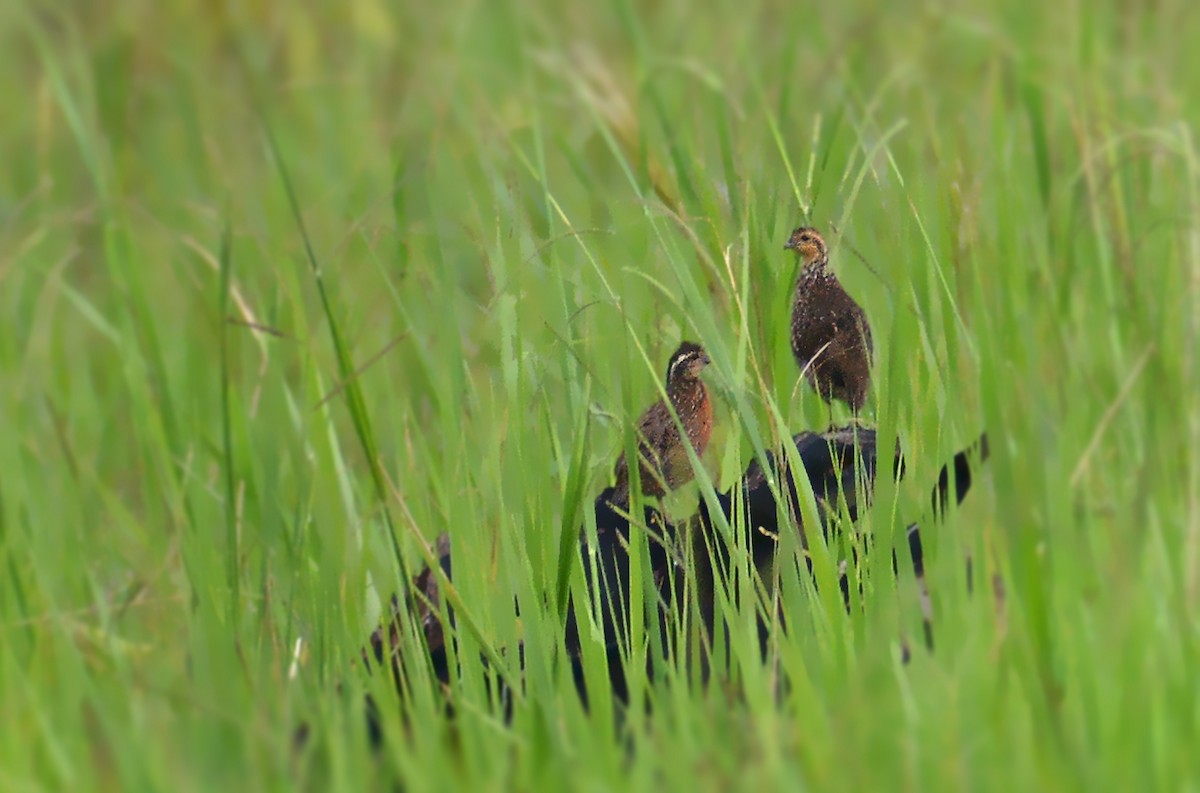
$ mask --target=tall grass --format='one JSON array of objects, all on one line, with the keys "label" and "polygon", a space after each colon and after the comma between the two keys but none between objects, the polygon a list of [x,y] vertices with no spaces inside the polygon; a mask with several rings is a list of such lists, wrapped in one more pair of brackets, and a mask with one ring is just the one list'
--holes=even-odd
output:
[{"label": "tall grass", "polygon": [[[793,6],[486,3],[317,5],[101,2],[72,8],[18,1],[0,8],[0,154],[0,296],[8,330],[0,335],[0,790],[287,788],[359,790],[399,782],[407,789],[704,788],[1195,788],[1200,740],[1200,400],[1200,174],[1194,94],[1200,21],[1185,0],[1153,5],[988,3]],[[559,659],[563,600],[585,586],[575,535],[680,337],[706,345],[720,423],[698,483],[667,504],[682,517],[787,433],[828,424],[829,411],[797,378],[785,335],[794,264],[780,246],[801,219],[831,231],[835,270],[871,316],[878,348],[871,422],[904,447],[910,467],[903,483],[883,482],[863,526],[887,546],[923,509],[939,465],[987,428],[993,456],[965,504],[924,531],[937,646],[923,652],[916,584],[876,552],[865,563],[862,607],[845,614],[832,582],[845,548],[814,545],[818,589],[789,562],[777,588],[789,619],[769,665],[757,659],[751,580],[720,596],[730,658],[707,690],[688,684],[685,666],[632,686],[655,704],[620,715],[602,696],[585,712]],[[453,724],[430,685],[413,685],[404,720],[386,675],[366,676],[357,653],[393,593],[442,531],[452,536],[462,676],[451,688]],[[481,668],[512,677],[521,640],[528,666],[508,727]],[[389,746],[371,755],[360,702],[367,691],[381,703]],[[599,635],[585,628],[585,671],[605,676]],[[654,604],[635,586],[634,619],[647,624]],[[298,723],[313,728],[304,752],[291,744]],[[635,581],[645,576],[645,546],[633,545]],[[974,559],[975,594],[969,597],[963,557]]]}]

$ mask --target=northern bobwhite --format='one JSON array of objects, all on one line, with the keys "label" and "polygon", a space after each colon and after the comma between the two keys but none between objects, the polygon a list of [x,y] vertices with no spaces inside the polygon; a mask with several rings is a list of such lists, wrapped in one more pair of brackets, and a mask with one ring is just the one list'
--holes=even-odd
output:
[{"label": "northern bobwhite", "polygon": [[792,233],[784,249],[794,251],[803,266],[796,285],[791,322],[791,344],[795,359],[815,389],[827,403],[836,398],[844,402],[857,414],[864,406],[870,386],[873,346],[869,324],[865,312],[845,291],[828,265],[828,249],[822,235],[811,227],[798,227]]},{"label": "northern bobwhite", "polygon": [[[680,430],[666,401],[660,399],[642,414],[637,426],[641,489],[646,496],[661,497],[668,491],[692,480],[694,474]],[[708,391],[699,374],[710,361],[709,357],[699,345],[684,341],[671,357],[666,374],[666,394],[686,433],[686,438],[698,456],[702,455],[711,435],[713,420],[713,409]],[[615,483],[611,500],[614,505],[627,507],[629,499],[629,467],[623,452],[615,465]]]}]

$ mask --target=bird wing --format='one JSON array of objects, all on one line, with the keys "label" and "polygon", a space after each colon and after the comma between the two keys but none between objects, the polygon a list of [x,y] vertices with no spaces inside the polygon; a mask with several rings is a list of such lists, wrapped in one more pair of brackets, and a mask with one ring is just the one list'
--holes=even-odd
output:
[{"label": "bird wing", "polygon": [[678,435],[678,430],[667,406],[664,402],[660,401],[649,408],[639,421],[638,434],[643,446],[650,448],[642,450],[642,455],[651,454],[656,455],[650,459],[655,459],[671,438]]}]

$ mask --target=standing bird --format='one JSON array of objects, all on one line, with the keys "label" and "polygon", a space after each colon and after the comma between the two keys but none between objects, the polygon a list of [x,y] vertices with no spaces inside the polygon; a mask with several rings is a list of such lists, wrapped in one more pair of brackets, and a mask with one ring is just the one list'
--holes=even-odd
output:
[{"label": "standing bird", "polygon": [[[686,443],[690,443],[697,456],[702,455],[710,438],[713,424],[713,409],[707,388],[699,376],[702,369],[710,363],[710,358],[699,345],[684,341],[671,357],[666,374],[666,393],[669,403],[660,399],[641,415],[637,427],[641,490],[647,496],[662,497],[666,492],[690,481],[694,475],[679,424],[686,432]],[[629,500],[629,467],[623,452],[615,465],[615,482],[610,500],[616,506],[627,507]],[[678,417],[679,425],[672,415],[671,408]]]},{"label": "standing bird", "polygon": [[845,291],[828,265],[828,250],[822,235],[812,227],[799,227],[792,232],[784,250],[793,250],[803,266],[796,285],[791,322],[791,343],[794,356],[818,394],[828,403],[834,398],[844,401],[856,415],[865,403],[871,380],[870,370],[873,348],[869,324],[865,312]]}]

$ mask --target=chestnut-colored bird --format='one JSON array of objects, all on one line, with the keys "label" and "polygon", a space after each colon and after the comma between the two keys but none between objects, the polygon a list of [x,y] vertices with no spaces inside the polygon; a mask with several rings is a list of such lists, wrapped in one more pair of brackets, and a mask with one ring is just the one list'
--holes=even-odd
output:
[{"label": "chestnut-colored bird", "polygon": [[828,249],[822,235],[812,227],[798,227],[792,233],[784,249],[794,251],[803,266],[796,285],[791,322],[791,343],[794,357],[812,385],[827,403],[836,398],[846,403],[857,414],[865,404],[871,381],[872,337],[865,312],[845,291],[828,265]]},{"label": "chestnut-colored bird", "polygon": [[[710,363],[709,357],[699,345],[684,341],[671,357],[666,374],[666,395],[680,421],[678,425],[666,401],[660,399],[642,414],[637,425],[640,480],[642,491],[646,496],[661,497],[668,491],[687,483],[695,476],[684,443],[690,443],[698,458],[703,453],[712,433],[713,409],[707,388],[699,376],[702,369]],[[616,480],[611,498],[613,505],[624,507],[629,503],[629,467],[623,452],[614,469]],[[680,423],[687,435],[680,433]]]}]

